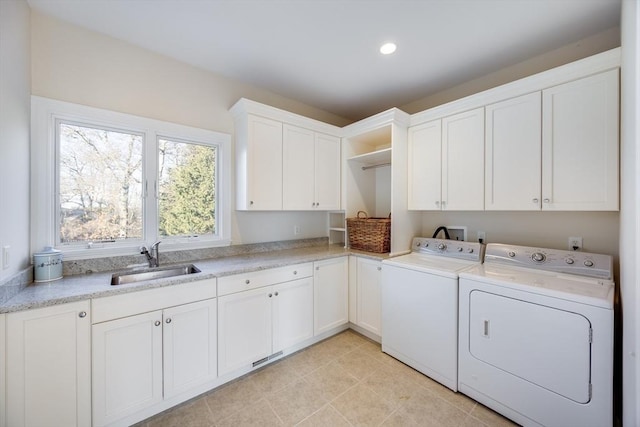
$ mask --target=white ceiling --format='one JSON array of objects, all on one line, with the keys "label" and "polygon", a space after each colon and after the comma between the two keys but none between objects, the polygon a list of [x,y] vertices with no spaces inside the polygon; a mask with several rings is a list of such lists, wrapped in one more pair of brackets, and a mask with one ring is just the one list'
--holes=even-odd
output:
[{"label": "white ceiling", "polygon": [[[237,80],[257,86],[353,120],[362,118],[394,106],[400,106],[619,25],[621,0],[27,0],[33,9]],[[385,41],[394,41],[398,46],[396,53],[389,56],[379,54],[378,47]]]}]

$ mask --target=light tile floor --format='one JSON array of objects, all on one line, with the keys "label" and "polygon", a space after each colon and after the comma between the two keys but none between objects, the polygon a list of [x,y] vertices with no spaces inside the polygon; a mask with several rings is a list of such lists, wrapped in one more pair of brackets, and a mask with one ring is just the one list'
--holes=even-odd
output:
[{"label": "light tile floor", "polygon": [[515,426],[512,422],[462,394],[450,390],[382,352],[380,345],[351,330],[346,331],[218,388],[170,410],[139,423],[137,427],[284,426],[437,426],[488,427]]}]

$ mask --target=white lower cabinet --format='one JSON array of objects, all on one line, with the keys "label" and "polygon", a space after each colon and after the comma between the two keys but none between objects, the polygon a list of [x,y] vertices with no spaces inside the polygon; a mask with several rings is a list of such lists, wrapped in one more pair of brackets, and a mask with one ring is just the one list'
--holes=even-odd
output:
[{"label": "white lower cabinet", "polygon": [[93,426],[108,425],[185,391],[216,378],[216,299],[205,300],[108,321],[93,325]]},{"label": "white lower cabinet", "polygon": [[82,301],[71,303],[7,314],[6,319],[6,411],[1,411],[2,416],[6,415],[6,426],[91,426],[91,325],[89,313],[90,301]]},{"label": "white lower cabinet", "polygon": [[341,257],[314,262],[314,335],[318,335],[322,333],[349,322],[348,299],[348,257]]},{"label": "white lower cabinet", "polygon": [[382,262],[378,260],[356,257],[356,324],[368,331],[380,336],[381,334],[381,278]]},{"label": "white lower cabinet", "polygon": [[[295,275],[310,276],[299,279],[223,295],[218,298],[218,315],[219,375],[225,375],[240,369],[257,366],[266,361],[272,355],[313,337],[313,279],[311,275],[311,264],[295,270]],[[226,289],[226,283],[267,284],[270,277],[279,277],[274,272],[280,271],[285,274],[280,268],[244,279],[242,275],[221,278],[221,289]]]}]

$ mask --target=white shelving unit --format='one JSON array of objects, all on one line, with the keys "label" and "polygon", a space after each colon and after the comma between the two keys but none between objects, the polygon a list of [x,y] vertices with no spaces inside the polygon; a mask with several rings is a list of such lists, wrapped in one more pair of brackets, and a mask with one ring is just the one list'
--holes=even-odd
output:
[{"label": "white shelving unit", "polygon": [[347,244],[346,220],[345,211],[328,211],[329,233],[329,244],[342,244],[346,249]]}]

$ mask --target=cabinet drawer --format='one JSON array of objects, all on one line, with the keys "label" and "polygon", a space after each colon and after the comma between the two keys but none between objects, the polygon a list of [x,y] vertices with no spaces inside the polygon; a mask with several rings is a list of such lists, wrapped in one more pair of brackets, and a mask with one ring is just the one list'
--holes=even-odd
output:
[{"label": "cabinet drawer", "polygon": [[93,299],[91,302],[92,306],[92,320],[93,324],[175,306],[216,297],[216,278],[147,290]]},{"label": "cabinet drawer", "polygon": [[229,294],[248,290],[312,276],[313,268],[313,263],[304,263],[270,269],[222,277],[218,279],[218,295],[221,296]]}]

